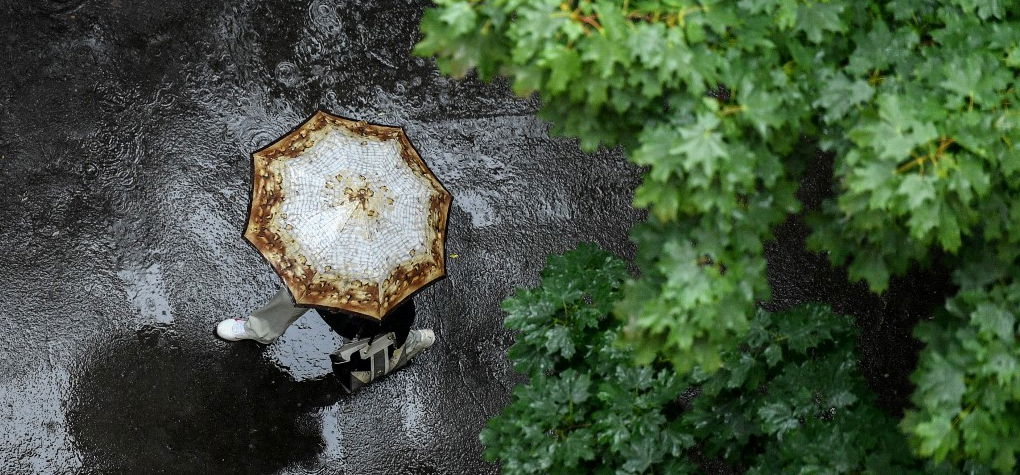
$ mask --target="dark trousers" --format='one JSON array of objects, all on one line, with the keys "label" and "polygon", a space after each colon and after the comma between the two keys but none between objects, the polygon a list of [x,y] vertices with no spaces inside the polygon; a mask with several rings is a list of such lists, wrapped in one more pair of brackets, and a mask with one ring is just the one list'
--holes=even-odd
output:
[{"label": "dark trousers", "polygon": [[351,340],[370,337],[391,332],[395,333],[395,346],[399,347],[404,344],[415,319],[415,308],[413,300],[408,300],[386,315],[381,321],[337,311],[315,310],[334,331],[346,340]]}]

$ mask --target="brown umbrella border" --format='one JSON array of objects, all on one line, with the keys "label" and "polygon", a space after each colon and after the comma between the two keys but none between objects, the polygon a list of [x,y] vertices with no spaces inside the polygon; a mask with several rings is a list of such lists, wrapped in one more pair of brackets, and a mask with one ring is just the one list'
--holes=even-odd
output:
[{"label": "brown umbrella border", "polygon": [[[252,164],[252,188],[249,194],[249,211],[243,237],[271,266],[289,289],[297,305],[313,308],[340,310],[376,320],[381,319],[401,302],[446,276],[445,249],[449,210],[453,197],[424,161],[401,127],[382,125],[349,119],[318,109],[313,115],[284,135],[251,154]],[[353,281],[342,287],[329,280],[318,278],[317,272],[288,253],[286,240],[269,228],[272,214],[282,201],[280,194],[271,192],[279,189],[282,178],[266,170],[272,161],[280,157],[294,157],[313,143],[318,133],[330,125],[344,127],[350,131],[384,140],[397,140],[401,146],[401,156],[406,163],[426,175],[437,188],[429,206],[430,225],[439,233],[428,255],[430,259],[398,267],[384,283],[382,287],[375,283]]]}]

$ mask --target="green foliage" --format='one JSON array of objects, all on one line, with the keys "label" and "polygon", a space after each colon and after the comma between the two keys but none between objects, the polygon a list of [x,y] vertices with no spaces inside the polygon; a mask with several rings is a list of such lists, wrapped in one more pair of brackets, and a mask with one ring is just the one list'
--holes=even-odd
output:
[{"label": "green foliage", "polygon": [[551,256],[543,273],[543,285],[532,290],[519,290],[516,298],[505,300],[502,308],[511,315],[505,321],[506,327],[521,332],[514,346],[509,350],[508,357],[517,362],[514,368],[531,377],[571,367],[585,358],[586,354],[578,349],[593,347],[591,330],[604,324],[603,318],[609,311],[613,302],[618,299],[620,283],[627,275],[625,265],[618,259],[590,245],[584,245],[568,256]]},{"label": "green foliage", "polygon": [[[622,325],[607,315],[625,277],[623,262],[587,244],[564,255],[551,257],[539,287],[521,291],[504,302],[506,327],[521,331],[510,353],[517,369],[528,376],[529,382],[514,389],[512,404],[491,420],[481,436],[489,460],[502,460],[505,473],[687,473],[698,469],[684,453],[693,447],[712,458],[759,473],[846,473],[855,472],[904,473],[918,468],[893,420],[873,407],[871,393],[857,372],[852,321],[821,306],[807,306],[774,315],[759,311],[740,346],[723,353],[723,369],[711,374],[698,371],[684,379],[668,368],[636,365],[625,347],[615,346]],[[693,394],[692,388],[701,392],[685,409],[683,394]]]},{"label": "green foliage", "polygon": [[908,412],[902,423],[920,454],[932,457],[936,460],[970,458],[986,461],[1000,472],[1016,472],[1016,458],[1020,453],[1017,437],[1020,433],[1020,347],[1017,343],[1017,310],[1020,306],[1020,283],[1016,278],[1017,271],[1013,268],[1010,283],[993,283],[987,286],[964,289],[948,303],[947,309],[938,322],[927,322],[917,328],[916,335],[928,344],[928,349],[922,355],[914,381],[918,386],[912,398],[917,408]]},{"label": "green foliage", "polygon": [[877,292],[913,265],[930,263],[934,256],[956,273],[963,293],[952,300],[949,315],[920,330],[919,337],[928,344],[916,375],[918,408],[903,423],[920,453],[947,460],[977,459],[1003,469],[1015,466],[1015,452],[987,450],[1008,433],[961,428],[964,421],[1006,417],[1015,428],[1020,397],[1007,383],[985,376],[964,378],[961,406],[938,401],[923,389],[952,371],[953,365],[1004,355],[974,321],[988,318],[980,299],[1003,308],[1016,297],[1016,276],[1005,274],[992,283],[973,266],[1007,269],[1018,265],[1020,242],[1020,155],[1017,74],[1020,69],[1020,1],[929,0],[855,1],[749,0],[567,0],[438,0],[422,21],[424,37],[415,51],[436,57],[441,71],[460,77],[473,70],[483,79],[506,75],[518,94],[541,93],[542,113],[559,133],[578,138],[582,147],[619,146],[646,171],[633,203],[649,210],[649,221],[634,231],[642,275],[627,281],[615,313],[627,324],[623,331],[641,362],[670,361],[680,375],[715,372],[750,329],[756,303],[769,298],[762,251],[773,226],[801,208],[793,194],[808,156],[791,153],[804,138],[814,139],[837,157],[834,168],[835,195],[811,213],[809,245]]},{"label": "green foliage", "polygon": [[695,372],[692,379],[700,385],[701,393],[684,417],[684,426],[699,442],[706,455],[720,458],[738,466],[750,467],[748,473],[854,473],[863,470],[879,473],[906,473],[920,468],[918,462],[910,457],[906,441],[896,429],[896,422],[874,406],[872,393],[858,373],[854,345],[855,338],[851,318],[834,314],[824,306],[807,305],[774,315],[759,311],[741,345],[725,353],[723,369],[711,374]]},{"label": "green foliage", "polygon": [[665,408],[679,393],[681,380],[673,371],[636,366],[627,352],[614,345],[620,327],[615,320],[607,317],[627,274],[622,261],[591,245],[584,245],[562,256],[550,256],[539,287],[520,291],[503,302],[506,327],[519,331],[509,354],[517,370],[529,376],[529,383],[515,388],[512,403],[498,416],[492,419],[481,435],[487,459],[501,460],[506,473],[576,473],[610,467],[624,473],[637,473],[652,469],[682,474],[688,467],[679,456],[686,440],[665,413]]}]

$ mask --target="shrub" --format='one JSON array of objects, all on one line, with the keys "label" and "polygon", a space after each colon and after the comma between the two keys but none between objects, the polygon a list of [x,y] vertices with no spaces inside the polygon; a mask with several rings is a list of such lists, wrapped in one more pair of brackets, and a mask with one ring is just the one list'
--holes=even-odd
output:
[{"label": "shrub", "polygon": [[1009,371],[1017,366],[1016,336],[1017,266],[1020,255],[1020,158],[1017,73],[1020,68],[1020,9],[1017,1],[931,0],[858,1],[740,0],[491,0],[439,0],[422,20],[423,37],[416,52],[436,57],[441,71],[460,77],[473,70],[483,79],[505,74],[518,94],[541,94],[541,113],[560,133],[578,138],[582,147],[617,146],[646,171],[633,203],[650,211],[648,221],[634,231],[642,275],[626,281],[616,311],[638,362],[669,361],[680,376],[723,369],[725,355],[748,337],[757,302],[769,299],[763,248],[774,226],[802,208],[794,194],[808,157],[790,152],[806,138],[835,155],[833,195],[809,216],[813,231],[807,243],[876,292],[884,292],[891,277],[938,259],[951,270],[960,292],[933,321],[921,327],[916,335],[926,344],[914,379],[918,387],[903,425],[917,453],[944,461],[978,460],[1005,472],[1015,469],[1020,431],[1020,383]]},{"label": "shrub", "polygon": [[723,369],[711,374],[696,372],[682,379],[667,365],[636,365],[627,346],[616,345],[622,325],[607,315],[626,276],[623,262],[588,244],[565,254],[550,257],[540,285],[505,300],[506,326],[520,332],[509,354],[517,369],[528,376],[529,382],[514,389],[511,405],[491,420],[481,435],[489,460],[501,460],[506,473],[684,473],[696,471],[695,454],[755,473],[842,473],[861,472],[899,473],[919,469],[893,419],[874,407],[872,394],[857,371],[852,321],[820,305],[807,305],[774,315],[759,310],[741,344],[723,353]]}]

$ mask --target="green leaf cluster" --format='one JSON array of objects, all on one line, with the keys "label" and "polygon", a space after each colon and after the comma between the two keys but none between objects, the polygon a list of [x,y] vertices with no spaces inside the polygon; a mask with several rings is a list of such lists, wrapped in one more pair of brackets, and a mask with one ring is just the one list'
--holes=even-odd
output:
[{"label": "green leaf cluster", "polygon": [[723,369],[711,374],[695,371],[691,378],[702,391],[683,418],[685,429],[694,436],[705,454],[748,469],[748,473],[772,474],[779,473],[912,473],[924,466],[911,457],[905,438],[896,429],[896,421],[875,407],[873,394],[859,373],[854,348],[855,334],[852,320],[820,305],[805,305],[775,315],[759,310],[742,345],[725,353]]},{"label": "green leaf cluster", "polygon": [[777,314],[758,312],[741,344],[723,354],[723,369],[710,374],[698,370],[683,379],[665,365],[637,365],[629,355],[629,347],[616,345],[622,325],[608,314],[626,275],[622,261],[588,244],[563,255],[551,256],[540,285],[505,300],[506,327],[520,331],[510,353],[516,368],[528,376],[528,383],[515,388],[510,405],[490,421],[481,435],[489,460],[500,460],[505,473],[686,473],[698,470],[691,451],[754,473],[903,473],[917,470],[922,464],[911,457],[905,439],[896,429],[896,421],[874,407],[872,394],[857,371],[852,321],[821,306],[805,306]]},{"label": "green leaf cluster", "polygon": [[566,254],[550,256],[539,287],[520,291],[503,302],[506,327],[517,331],[517,339],[508,354],[516,369],[529,377],[529,383],[515,387],[512,402],[502,413],[491,420],[480,436],[486,447],[485,456],[491,460],[501,460],[506,473],[566,473],[591,472],[610,466],[623,473],[641,473],[653,468],[681,474],[689,468],[679,456],[686,442],[664,410],[679,393],[681,379],[671,370],[634,365],[630,354],[616,345],[620,325],[608,315],[627,275],[624,262],[588,243]]},{"label": "green leaf cluster", "polygon": [[917,386],[913,398],[916,408],[907,412],[901,426],[911,435],[911,441],[920,454],[939,460],[957,461],[972,458],[985,461],[999,472],[1016,472],[1020,447],[1017,438],[1020,433],[1020,347],[1017,343],[1017,318],[1020,307],[1020,282],[1017,270],[1012,268],[1010,280],[995,279],[984,286],[965,288],[947,304],[947,311],[940,315],[938,320],[921,324],[916,330],[916,336],[928,344],[913,379]]},{"label": "green leaf cluster", "polygon": [[[669,361],[680,375],[725,369],[724,358],[750,331],[756,303],[769,299],[763,250],[774,226],[802,208],[794,194],[804,167],[815,156],[794,153],[808,139],[835,155],[833,196],[808,213],[812,231],[808,244],[876,292],[884,292],[891,277],[934,260],[957,272],[960,291],[986,295],[1015,292],[1015,278],[1006,274],[993,283],[979,270],[1017,267],[1020,250],[1020,93],[1015,85],[1020,67],[1020,2],[959,0],[825,1],[783,0],[438,0],[422,19],[423,36],[416,53],[435,57],[442,72],[460,77],[473,71],[483,79],[506,75],[517,94],[541,94],[541,115],[552,122],[557,133],[578,138],[582,147],[617,146],[646,171],[633,203],[649,211],[649,220],[634,231],[641,277],[627,279],[614,312],[626,324],[623,333],[640,362]],[[983,450],[1001,438],[994,432],[971,431],[969,436],[952,437],[931,427],[979,413],[1017,417],[1010,411],[1020,400],[1005,384],[985,385],[982,378],[964,378],[964,393],[1000,391],[956,407],[941,403],[936,411],[922,389],[950,368],[948,341],[956,341],[957,360],[984,361],[994,343],[979,332],[961,333],[957,321],[972,322],[983,307],[963,304],[978,298],[960,293],[950,302],[949,317],[938,319],[918,334],[928,345],[917,373],[917,409],[902,427],[916,438],[919,453],[954,461],[973,459],[1004,469],[1016,465],[1016,453]],[[1014,294],[993,300],[1004,305]]]}]

